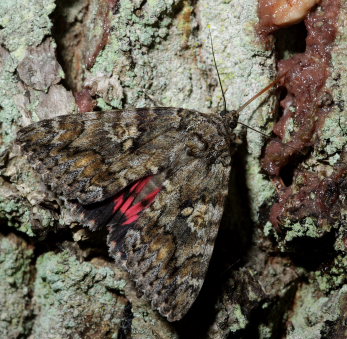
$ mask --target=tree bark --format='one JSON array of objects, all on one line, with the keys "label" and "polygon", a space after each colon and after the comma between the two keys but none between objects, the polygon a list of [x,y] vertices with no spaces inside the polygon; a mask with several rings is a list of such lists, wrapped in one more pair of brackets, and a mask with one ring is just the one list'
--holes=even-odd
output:
[{"label": "tree bark", "polygon": [[[38,120],[79,112],[160,105],[193,109],[208,113],[223,110],[223,99],[212,57],[209,28],[213,37],[213,45],[228,109],[237,109],[276,77],[276,54],[288,48],[281,46],[281,35],[277,36],[278,43],[267,49],[257,34],[257,1],[193,0],[88,0],[62,1],[14,0],[0,2],[0,153],[0,313],[0,336],[6,338],[176,338],[180,337],[243,338],[342,338],[347,336],[346,316],[347,308],[345,191],[341,189],[337,198],[342,202],[335,217],[322,227],[317,220],[305,215],[299,220],[289,217],[277,229],[268,220],[271,207],[277,200],[277,181],[263,170],[261,162],[267,139],[255,131],[238,126],[237,131],[241,143],[235,154],[229,186],[229,195],[214,252],[204,286],[196,302],[185,318],[176,323],[170,324],[137,295],[135,288],[125,272],[114,264],[108,253],[105,232],[93,233],[72,221],[64,204],[47,189],[13,142],[17,129]],[[332,53],[331,70],[326,85],[334,101],[318,135],[314,152],[306,158],[304,165],[317,166],[327,160],[336,172],[335,162],[347,161],[343,150],[347,142],[343,104],[346,96],[345,55],[346,5],[342,4],[338,26],[339,30]],[[241,113],[240,121],[270,136],[276,118],[274,114],[279,101],[273,90],[254,102]],[[298,178],[294,174],[291,188],[296,189]],[[345,186],[344,171],[340,183]]]}]

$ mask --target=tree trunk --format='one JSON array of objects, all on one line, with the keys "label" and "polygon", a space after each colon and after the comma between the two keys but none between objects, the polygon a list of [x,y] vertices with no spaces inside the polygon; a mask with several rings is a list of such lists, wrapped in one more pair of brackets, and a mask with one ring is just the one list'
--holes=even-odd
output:
[{"label": "tree trunk", "polygon": [[[324,115],[303,152],[295,148],[278,173],[271,173],[262,160],[269,140],[259,132],[239,126],[236,131],[240,142],[234,156],[229,186],[229,194],[210,266],[201,293],[190,311],[181,321],[170,323],[151,308],[149,303],[138,295],[126,272],[116,266],[108,254],[105,231],[92,232],[72,220],[66,207],[42,182],[13,141],[19,128],[36,121],[61,115],[87,111],[160,106],[188,108],[208,113],[223,110],[223,98],[212,56],[209,27],[213,38],[213,46],[228,109],[237,109],[276,77],[277,57],[294,57],[305,44],[305,24],[276,33],[277,43],[269,39],[266,45],[257,33],[257,1],[132,0],[20,1],[0,2],[0,224],[0,337],[5,338],[29,337],[34,338],[227,338],[343,338],[347,336],[346,219],[346,121],[343,104],[346,99],[345,50],[346,5],[342,3],[337,23],[338,34],[331,50],[331,65],[324,88],[330,99],[322,104]],[[278,98],[272,90],[241,111],[240,121],[270,136],[277,118]],[[290,95],[290,78],[282,81]],[[274,143],[284,144],[287,135]],[[279,223],[269,221],[275,214]],[[319,5],[314,12],[322,11]]]}]

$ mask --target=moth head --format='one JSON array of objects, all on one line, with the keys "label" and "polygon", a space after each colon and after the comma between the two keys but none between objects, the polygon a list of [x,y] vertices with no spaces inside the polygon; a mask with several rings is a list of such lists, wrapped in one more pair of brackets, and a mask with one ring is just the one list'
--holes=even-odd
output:
[{"label": "moth head", "polygon": [[229,110],[224,110],[220,112],[221,118],[222,116],[225,120],[225,122],[226,126],[232,130],[234,130],[236,127],[238,123],[239,113],[239,111],[235,110],[227,111]]}]

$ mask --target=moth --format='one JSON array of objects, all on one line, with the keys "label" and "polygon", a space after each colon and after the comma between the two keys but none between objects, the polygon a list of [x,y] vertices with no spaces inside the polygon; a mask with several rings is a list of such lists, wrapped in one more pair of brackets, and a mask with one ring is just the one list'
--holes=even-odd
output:
[{"label": "moth", "polygon": [[[41,176],[44,183],[65,200],[72,215],[84,225],[94,231],[107,226],[109,233],[107,240],[110,254],[118,264],[126,269],[137,287],[158,311],[170,321],[177,321],[185,315],[198,295],[203,283],[213,249],[228,189],[228,183],[235,138],[234,130],[240,111],[223,111],[219,114],[205,114],[194,110],[162,107],[119,110],[68,115],[41,121],[19,130],[16,141],[21,147],[31,165]],[[277,79],[246,104],[274,85]]]}]

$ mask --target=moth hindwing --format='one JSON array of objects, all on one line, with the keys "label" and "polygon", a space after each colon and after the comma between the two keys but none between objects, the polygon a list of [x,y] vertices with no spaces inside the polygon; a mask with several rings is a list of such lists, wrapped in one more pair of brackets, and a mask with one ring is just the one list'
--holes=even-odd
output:
[{"label": "moth hindwing", "polygon": [[58,117],[33,124],[20,130],[17,139],[28,159],[47,185],[59,195],[64,197],[73,207],[72,211],[82,223],[93,229],[104,227],[109,229],[108,243],[110,247],[110,253],[118,263],[125,267],[137,286],[151,302],[152,306],[171,321],[179,320],[188,310],[200,291],[210,259],[223,210],[224,201],[227,193],[233,132],[230,121],[235,119],[230,112],[225,118],[215,114],[205,114],[191,110],[171,108],[155,108],[86,113]]}]

